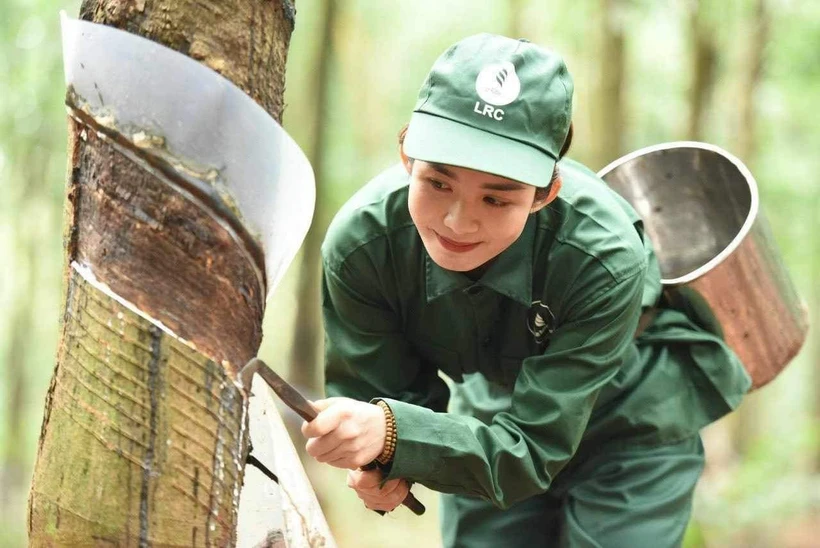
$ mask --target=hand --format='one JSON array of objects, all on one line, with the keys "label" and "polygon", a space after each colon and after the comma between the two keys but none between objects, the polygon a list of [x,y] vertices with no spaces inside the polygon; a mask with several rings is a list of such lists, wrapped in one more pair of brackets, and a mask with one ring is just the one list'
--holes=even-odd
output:
[{"label": "hand", "polygon": [[359,497],[369,509],[389,512],[393,510],[403,502],[410,489],[409,483],[402,479],[397,479],[386,481],[383,487],[379,487],[382,480],[381,473],[377,468],[368,471],[352,470],[348,472],[347,485],[356,491]]},{"label": "hand", "polygon": [[327,463],[339,468],[356,469],[371,462],[383,452],[386,434],[386,421],[384,413],[378,405],[362,402],[347,398],[329,398],[312,403],[320,412],[313,421],[304,423],[301,429],[304,436],[309,439],[306,445],[307,453],[320,462]]}]

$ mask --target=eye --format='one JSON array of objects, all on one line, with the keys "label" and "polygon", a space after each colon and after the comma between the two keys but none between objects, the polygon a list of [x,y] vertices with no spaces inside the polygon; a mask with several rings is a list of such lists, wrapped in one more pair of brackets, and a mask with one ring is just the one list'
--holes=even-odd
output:
[{"label": "eye", "polygon": [[428,179],[427,181],[430,186],[436,190],[441,191],[448,190],[449,188],[446,184],[440,181],[433,179]]},{"label": "eye", "polygon": [[490,196],[488,196],[484,198],[484,202],[493,207],[503,207],[507,205],[507,203],[499,200],[497,198]]}]

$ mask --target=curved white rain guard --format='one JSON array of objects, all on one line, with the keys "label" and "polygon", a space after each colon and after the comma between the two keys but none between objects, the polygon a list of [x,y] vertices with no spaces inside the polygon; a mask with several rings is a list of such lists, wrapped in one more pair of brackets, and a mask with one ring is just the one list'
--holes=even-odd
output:
[{"label": "curved white rain guard", "polygon": [[[197,175],[205,172],[216,193],[226,188],[238,207],[240,218],[247,222],[254,237],[258,238],[264,250],[268,297],[276,286],[295,256],[309,228],[315,205],[315,186],[313,170],[301,149],[276,121],[257,103],[227,79],[189,57],[139,36],[107,26],[73,19],[61,12],[65,78],[66,84],[82,102],[82,106],[104,126],[109,118],[128,139],[159,137],[165,150],[188,166],[197,166]],[[180,175],[200,188],[203,184],[202,179],[178,169]]]}]

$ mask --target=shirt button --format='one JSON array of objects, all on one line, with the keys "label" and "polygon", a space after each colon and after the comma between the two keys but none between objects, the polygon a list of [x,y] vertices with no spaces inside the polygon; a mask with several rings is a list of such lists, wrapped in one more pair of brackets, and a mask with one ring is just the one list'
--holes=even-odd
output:
[{"label": "shirt button", "polygon": [[467,293],[471,295],[477,295],[483,291],[483,287],[479,285],[473,285],[467,289]]},{"label": "shirt button", "polygon": [[487,347],[490,345],[491,340],[492,339],[488,336],[481,341],[481,346],[486,348]]}]

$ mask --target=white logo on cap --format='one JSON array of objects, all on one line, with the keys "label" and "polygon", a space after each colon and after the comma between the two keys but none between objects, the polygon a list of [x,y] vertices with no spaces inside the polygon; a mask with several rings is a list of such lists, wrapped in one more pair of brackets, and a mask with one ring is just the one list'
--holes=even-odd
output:
[{"label": "white logo on cap", "polygon": [[485,66],[479,74],[476,80],[476,90],[480,98],[487,103],[497,106],[503,106],[509,104],[517,98],[520,92],[520,81],[516,74],[514,65],[509,62],[502,62]]}]

